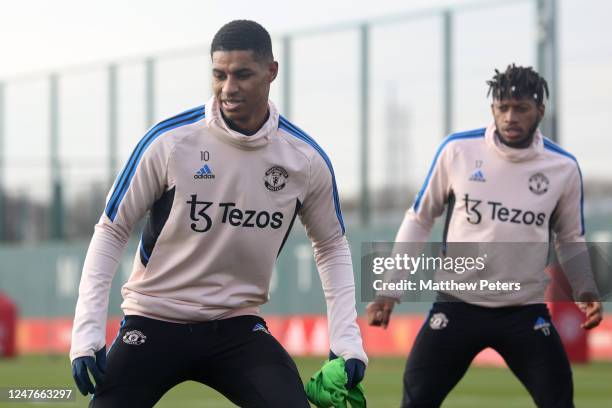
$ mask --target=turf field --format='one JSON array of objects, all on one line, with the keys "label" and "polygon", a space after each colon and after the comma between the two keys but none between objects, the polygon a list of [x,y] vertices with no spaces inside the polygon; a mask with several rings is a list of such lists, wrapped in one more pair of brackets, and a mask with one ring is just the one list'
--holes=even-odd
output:
[{"label": "turf field", "polygon": [[[493,368],[473,367],[455,389],[445,403],[444,407],[463,407],[467,408],[492,407],[513,407],[520,408],[534,406],[530,398],[520,384],[507,369]],[[0,360],[0,387],[22,386],[73,387],[68,360],[66,356],[27,356],[11,360]],[[374,358],[368,369],[365,384],[369,407],[374,408],[398,407],[401,393],[401,377],[404,363],[402,359],[386,358]],[[597,363],[584,366],[574,366],[575,394],[575,403],[578,408],[612,408],[612,363]],[[196,383],[190,382],[179,385],[172,390],[155,406],[167,408],[184,408],[197,407],[218,408],[234,406],[213,390]],[[77,402],[65,403],[35,404],[0,402],[0,408],[13,407],[48,406],[52,408],[75,407],[87,406],[88,399],[78,394]],[[322,360],[317,358],[299,358],[297,362],[303,378],[315,372],[322,365]]]}]

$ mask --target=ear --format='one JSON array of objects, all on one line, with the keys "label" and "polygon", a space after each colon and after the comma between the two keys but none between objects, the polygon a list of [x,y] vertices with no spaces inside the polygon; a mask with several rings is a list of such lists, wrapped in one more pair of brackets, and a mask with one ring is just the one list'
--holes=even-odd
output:
[{"label": "ear", "polygon": [[269,81],[270,83],[274,81],[278,74],[278,68],[279,70],[278,62],[276,61],[272,61],[268,63],[268,75]]},{"label": "ear", "polygon": [[539,119],[542,120],[544,116],[545,112],[545,105],[542,103],[537,107],[539,116]]}]

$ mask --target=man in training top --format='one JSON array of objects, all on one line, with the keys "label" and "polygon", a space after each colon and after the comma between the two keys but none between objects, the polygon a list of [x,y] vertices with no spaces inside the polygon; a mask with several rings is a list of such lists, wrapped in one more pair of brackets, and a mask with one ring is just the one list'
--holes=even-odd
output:
[{"label": "man in training top", "polygon": [[[268,300],[272,269],[298,214],[313,245],[327,305],[331,352],[346,359],[347,387],[354,387],[363,377],[367,360],[356,319],[353,270],[332,165],[327,155],[310,136],[282,116],[268,99],[270,85],[277,75],[278,65],[273,56],[270,36],[263,27],[253,21],[235,20],[220,28],[211,44],[213,96],[206,104],[158,123],[140,140],[111,190],[103,213],[96,227],[83,268],[75,316],[70,354],[74,376],[81,393],[94,393],[90,407],[151,407],[172,387],[190,379],[213,387],[240,407],[309,407],[295,363],[269,332],[258,308]],[[105,331],[110,285],[133,227],[148,212],[131,275],[122,290],[125,319],[105,361]],[[88,371],[94,376],[96,386],[89,381]]]},{"label": "man in training top", "polygon": [[[486,262],[486,270],[478,273],[454,274],[454,280],[460,282],[485,276],[491,281],[518,283],[519,291],[496,286],[475,292],[457,290],[441,291],[415,341],[405,368],[402,407],[438,407],[463,376],[473,359],[481,350],[490,347],[496,350],[527,389],[538,407],[573,407],[573,390],[571,369],[559,336],[552,323],[544,299],[546,283],[547,245],[552,233],[561,259],[577,245],[584,245],[584,233],[582,178],[576,158],[543,136],[537,128],[545,112],[544,97],[548,95],[547,81],[529,67],[511,65],[503,72],[498,71],[488,83],[493,99],[491,106],[494,122],[486,128],[454,134],[446,138],[438,149],[424,183],[413,205],[407,212],[396,237],[396,243],[426,243],[435,220],[448,208],[444,241],[449,252],[469,242],[492,249],[495,256]],[[602,318],[602,309],[594,287],[585,270],[584,278],[573,276],[575,296],[587,316],[582,328],[590,329],[598,325]],[[394,305],[402,294],[386,291],[367,307],[370,324],[386,327]],[[516,248],[524,249],[523,253],[512,254]]]}]

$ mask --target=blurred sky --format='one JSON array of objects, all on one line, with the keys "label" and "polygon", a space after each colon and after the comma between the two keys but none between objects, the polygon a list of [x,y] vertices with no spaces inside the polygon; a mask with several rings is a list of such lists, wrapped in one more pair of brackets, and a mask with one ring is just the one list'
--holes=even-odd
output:
[{"label": "blurred sky", "polygon": [[[23,80],[23,75],[77,65],[207,44],[220,26],[231,19],[246,18],[260,22],[275,36],[298,29],[369,18],[446,5],[462,5],[473,1],[404,0],[250,1],[141,0],[73,1],[0,1],[0,80],[7,80],[7,123],[6,150],[8,187],[45,193],[48,175],[41,176],[48,160],[48,85],[44,78]],[[380,185],[395,179],[418,186],[426,171],[438,143],[442,139],[441,22],[437,17],[424,20],[374,27],[371,39],[371,181]],[[559,0],[560,85],[561,143],[579,158],[586,178],[610,179],[612,170],[610,134],[612,130],[612,28],[608,21],[612,6],[609,0]],[[341,192],[354,194],[359,187],[358,38],[354,30],[298,39],[294,42],[292,119],[320,142],[334,161]],[[508,1],[503,7],[461,12],[456,16],[453,40],[455,50],[454,131],[484,126],[491,120],[484,82],[493,75],[493,68],[503,68],[510,62],[534,66],[536,28],[533,1]],[[65,76],[61,83],[61,149],[64,177],[74,191],[106,175],[106,72],[103,65],[88,72]],[[156,114],[158,120],[206,101],[210,92],[208,60],[205,51],[197,56],[159,62],[157,83],[159,99]],[[125,159],[144,131],[143,68],[137,64],[120,68],[120,162]],[[394,122],[405,139],[400,159],[390,160],[393,150],[386,135],[394,131],[388,122]],[[273,89],[271,98],[281,105],[278,83]],[[275,55],[281,60],[282,48],[275,42]],[[401,113],[393,118],[388,115],[392,108]],[[398,178],[391,174],[399,171],[406,176]]]},{"label": "blurred sky", "polygon": [[465,0],[446,1],[436,0],[326,0],[297,1],[265,0],[256,1],[246,0],[175,0],[171,2],[156,0],[98,0],[88,1],[66,0],[26,0],[20,1],[2,0],[0,18],[0,48],[2,52],[2,62],[0,66],[0,78],[12,74],[141,54],[210,42],[214,34],[225,22],[239,18],[253,19],[265,26],[272,33],[280,33],[318,25],[391,14],[401,11],[427,8],[438,5],[467,3]]}]

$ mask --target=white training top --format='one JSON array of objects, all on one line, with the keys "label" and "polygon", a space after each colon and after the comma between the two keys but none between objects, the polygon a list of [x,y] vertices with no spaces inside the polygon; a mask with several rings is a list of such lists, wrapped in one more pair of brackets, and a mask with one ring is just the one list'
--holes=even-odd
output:
[{"label": "white training top", "polygon": [[[533,247],[538,249],[517,254],[511,248],[522,248],[518,245],[482,246],[497,252],[487,259],[485,272],[478,275],[473,272],[452,275],[456,282],[478,281],[478,279],[523,283],[521,291],[482,291],[477,293],[462,291],[446,292],[460,299],[488,306],[499,306],[542,302],[548,280],[544,270],[547,263],[547,245],[552,230],[558,249],[572,252],[576,247],[561,245],[565,243],[584,243],[583,195],[581,174],[576,158],[536,131],[532,145],[523,149],[512,148],[500,143],[493,123],[489,127],[451,135],[444,140],[437,151],[424,183],[413,205],[407,212],[396,237],[396,242],[427,242],[435,219],[443,213],[446,205],[450,204],[445,242],[494,243],[543,243]],[[591,270],[584,270],[580,277],[571,283],[578,292],[595,290],[589,274]],[[399,297],[398,293],[381,291],[381,295]]]},{"label": "white training top", "polygon": [[106,208],[97,225],[86,257],[80,284],[72,336],[71,358],[92,355],[105,345],[105,329],[110,284],[134,225],[150,210],[135,259],[132,274],[122,288],[123,312],[173,322],[198,322],[259,313],[259,306],[267,302],[273,266],[298,214],[314,247],[315,257],[327,304],[331,351],[340,356],[367,361],[356,320],[354,276],[349,248],[344,233],[344,227],[332,165],[328,157],[312,138],[280,115],[273,104],[269,102],[269,119],[255,135],[246,136],[230,129],[222,118],[217,100],[213,97],[206,106],[193,109],[161,122],[152,128],[137,145],[107,198]]}]

